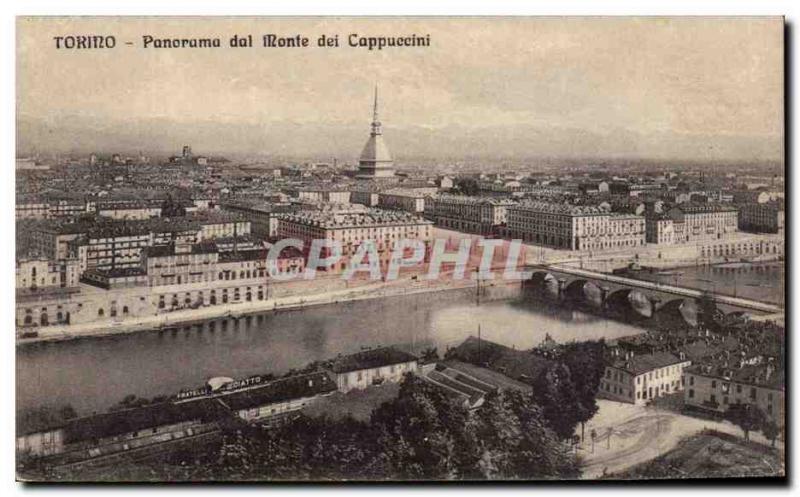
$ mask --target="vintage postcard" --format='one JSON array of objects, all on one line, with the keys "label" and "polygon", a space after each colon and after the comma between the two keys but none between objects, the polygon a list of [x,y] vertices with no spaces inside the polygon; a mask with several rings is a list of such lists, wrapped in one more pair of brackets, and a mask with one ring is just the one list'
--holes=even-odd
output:
[{"label": "vintage postcard", "polygon": [[503,481],[785,478],[786,441],[784,71],[784,19],[773,17],[119,17],[18,17],[16,21],[16,468],[19,481],[45,482]]}]

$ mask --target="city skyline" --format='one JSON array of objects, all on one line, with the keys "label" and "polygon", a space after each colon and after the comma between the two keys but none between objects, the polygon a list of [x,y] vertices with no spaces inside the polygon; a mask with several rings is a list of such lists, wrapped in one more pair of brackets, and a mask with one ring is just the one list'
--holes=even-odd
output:
[{"label": "city skyline", "polygon": [[[473,17],[446,22],[415,18],[398,20],[316,19],[293,20],[289,25],[313,40],[322,33],[431,33],[432,47],[371,51],[350,48],[167,50],[131,48],[128,56],[115,58],[92,51],[57,52],[50,45],[59,31],[58,23],[42,25],[39,19],[19,20],[17,152],[87,152],[107,150],[167,152],[186,142],[211,154],[237,153],[258,155],[329,156],[355,162],[368,130],[372,89],[376,82],[381,86],[385,139],[399,162],[408,157],[591,157],[672,160],[782,161],[783,154],[783,72],[765,69],[782,67],[783,24],[780,19],[714,18],[659,19],[567,18],[494,19],[490,26]],[[162,36],[215,35],[225,41],[234,34],[287,33],[287,22],[274,20],[224,19],[213,24],[194,23],[190,33],[175,19],[109,19],[108,30],[138,45],[140,33]],[[750,43],[750,39],[772,39],[772,43]],[[70,98],[41,98],[60,93]]]}]

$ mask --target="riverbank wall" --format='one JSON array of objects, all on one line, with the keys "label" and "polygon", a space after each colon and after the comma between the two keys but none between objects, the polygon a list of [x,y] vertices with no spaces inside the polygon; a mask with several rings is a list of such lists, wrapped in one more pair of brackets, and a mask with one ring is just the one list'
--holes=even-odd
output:
[{"label": "riverbank wall", "polygon": [[[463,292],[472,294],[477,301],[485,302],[516,298],[521,294],[521,281],[477,281],[466,279],[433,281],[421,280],[368,283],[351,288],[342,281],[342,288],[303,294],[285,292],[281,297],[247,302],[229,303],[192,309],[183,309],[140,317],[121,317],[111,321],[94,321],[85,323],[56,325],[38,329],[36,336],[17,336],[17,346],[44,342],[61,341],[148,331],[156,331],[221,318],[232,318],[236,319],[250,315],[268,312],[280,313],[301,311],[305,308],[365,300],[386,299],[399,296],[440,292]],[[334,283],[331,288],[340,287]]]}]

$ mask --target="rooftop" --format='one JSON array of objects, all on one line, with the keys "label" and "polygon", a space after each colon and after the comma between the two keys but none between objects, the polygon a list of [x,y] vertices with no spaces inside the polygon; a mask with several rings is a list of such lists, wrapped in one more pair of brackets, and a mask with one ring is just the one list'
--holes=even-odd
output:
[{"label": "rooftop", "polygon": [[315,372],[315,373],[293,376],[276,380],[263,386],[221,396],[221,401],[234,410],[245,409],[288,400],[314,396],[335,391],[337,387],[326,372]]},{"label": "rooftop", "polygon": [[433,199],[438,200],[457,203],[472,204],[506,205],[507,206],[514,205],[517,203],[510,199],[491,197],[468,196],[462,195],[440,194],[432,197]]},{"label": "rooftop", "polygon": [[417,225],[432,224],[431,222],[420,218],[408,212],[371,208],[358,212],[348,211],[342,212],[320,211],[305,211],[297,213],[283,215],[281,219],[297,223],[327,228],[359,227],[404,225],[413,224]]},{"label": "rooftop", "polygon": [[556,203],[537,201],[524,201],[510,209],[520,210],[575,216],[606,215],[611,215],[610,209],[604,206],[598,206],[574,205],[563,203]]},{"label": "rooftop", "polygon": [[621,360],[615,361],[612,365],[613,367],[627,371],[635,375],[639,375],[660,368],[680,363],[685,361],[685,359],[681,359],[677,356],[668,352],[657,352],[652,354],[636,355],[625,360]]},{"label": "rooftop", "polygon": [[784,371],[770,363],[765,364],[749,365],[745,365],[741,367],[731,367],[720,364],[703,364],[693,365],[686,369],[686,371],[694,374],[718,378],[734,382],[777,389],[784,389]]},{"label": "rooftop", "polygon": [[339,358],[335,361],[332,367],[332,371],[336,374],[369,369],[416,361],[417,357],[411,354],[404,352],[393,347],[385,347],[383,348],[373,349],[360,352]]}]

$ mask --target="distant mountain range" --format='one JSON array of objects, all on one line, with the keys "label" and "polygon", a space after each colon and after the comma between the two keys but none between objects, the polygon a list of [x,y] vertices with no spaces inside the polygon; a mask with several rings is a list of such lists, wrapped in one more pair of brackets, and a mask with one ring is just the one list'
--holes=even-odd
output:
[{"label": "distant mountain range", "polygon": [[[341,161],[356,161],[369,133],[369,126],[311,124],[291,122],[267,123],[263,125],[219,123],[211,120],[183,122],[161,119],[129,122],[123,119],[100,123],[82,115],[47,119],[17,116],[17,155],[54,152],[87,153],[110,150],[131,154],[143,151],[149,154],[176,154],[184,144],[190,144],[196,154],[233,156],[252,154],[309,157],[336,157]],[[580,129],[526,126],[508,127],[485,127],[478,124],[443,127],[418,126],[395,128],[384,122],[384,136],[391,152],[397,161],[406,157],[504,159],[539,157],[561,158],[594,157],[633,159],[712,161],[781,161],[783,153],[781,136],[763,136],[720,135],[716,136],[663,134],[644,136],[621,127],[599,134]]]}]

